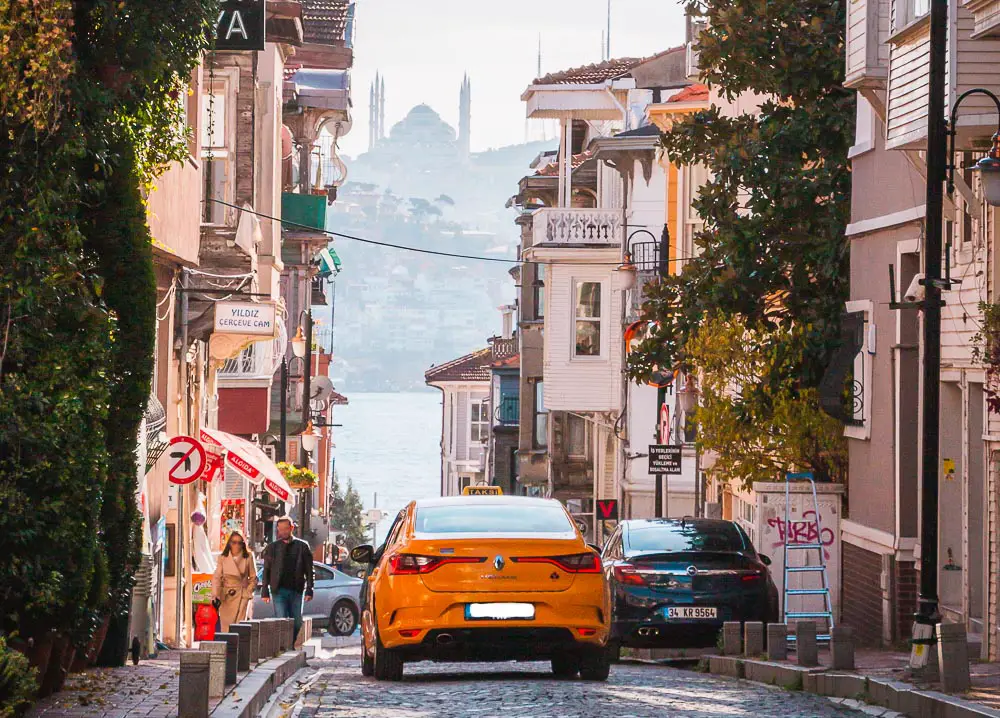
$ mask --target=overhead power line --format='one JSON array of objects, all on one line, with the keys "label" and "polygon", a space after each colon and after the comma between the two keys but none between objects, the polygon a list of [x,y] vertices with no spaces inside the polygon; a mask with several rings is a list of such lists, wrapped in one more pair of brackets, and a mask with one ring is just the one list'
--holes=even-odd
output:
[{"label": "overhead power line", "polygon": [[[456,253],[397,244],[310,226],[279,218],[216,199],[203,200],[209,201],[245,212],[261,218],[281,223],[286,226],[313,232],[318,232],[334,237],[351,240],[370,245],[429,255],[468,260],[520,265],[525,264],[553,266],[620,266],[621,262],[566,262],[513,259]],[[694,258],[690,257],[670,258],[670,261],[687,261]]]}]

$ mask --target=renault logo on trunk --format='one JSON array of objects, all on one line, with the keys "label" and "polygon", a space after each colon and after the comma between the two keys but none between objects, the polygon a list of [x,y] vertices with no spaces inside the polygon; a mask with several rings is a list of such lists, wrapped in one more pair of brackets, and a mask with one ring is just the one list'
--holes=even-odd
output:
[{"label": "renault logo on trunk", "polygon": [[498,571],[502,571],[505,565],[505,561],[501,555],[497,555],[494,560],[493,564],[495,569]]},{"label": "renault logo on trunk", "polygon": [[687,568],[686,571],[689,576],[695,576],[698,572],[698,568],[692,565]]}]

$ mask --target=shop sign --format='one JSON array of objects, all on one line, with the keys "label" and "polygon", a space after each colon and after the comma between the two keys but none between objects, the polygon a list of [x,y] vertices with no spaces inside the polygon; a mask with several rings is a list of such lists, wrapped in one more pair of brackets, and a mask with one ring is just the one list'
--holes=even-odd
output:
[{"label": "shop sign", "polygon": [[276,337],[276,306],[274,302],[252,302],[220,301],[215,304],[215,317],[214,332],[221,334],[233,334]]},{"label": "shop sign", "polygon": [[217,23],[216,50],[250,50],[261,51],[265,49],[265,0],[221,0]]},{"label": "shop sign", "polygon": [[220,544],[220,549],[225,549],[228,538],[234,531],[243,535],[245,541],[248,540],[246,535],[245,526],[245,517],[246,513],[245,508],[246,503],[244,499],[223,499],[221,503],[222,511],[221,517]]},{"label": "shop sign", "polygon": [[196,604],[212,603],[212,583],[213,575],[209,573],[192,573],[192,602]]}]

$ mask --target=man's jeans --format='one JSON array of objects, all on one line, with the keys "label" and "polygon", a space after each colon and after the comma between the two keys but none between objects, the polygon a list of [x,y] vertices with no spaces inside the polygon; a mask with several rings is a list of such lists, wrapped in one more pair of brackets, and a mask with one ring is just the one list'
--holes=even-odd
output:
[{"label": "man's jeans", "polygon": [[294,619],[294,635],[297,637],[302,624],[303,593],[299,593],[287,588],[279,588],[272,593],[272,600],[274,604],[275,617],[280,618],[290,618]]}]

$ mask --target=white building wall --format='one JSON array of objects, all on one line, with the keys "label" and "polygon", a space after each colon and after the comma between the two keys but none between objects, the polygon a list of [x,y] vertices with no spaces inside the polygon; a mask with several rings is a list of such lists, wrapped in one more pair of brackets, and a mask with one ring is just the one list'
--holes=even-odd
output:
[{"label": "white building wall", "polygon": [[[620,384],[622,380],[622,341],[621,337],[622,295],[614,267],[620,259],[618,246],[607,250],[564,249],[545,251],[545,257],[561,261],[590,261],[594,264],[560,264],[551,266],[546,288],[547,308],[544,327],[545,337],[543,370],[545,407],[554,411],[618,411],[621,403]],[[574,357],[575,337],[575,284],[582,281],[601,282],[601,310],[602,316],[600,357]]]}]

